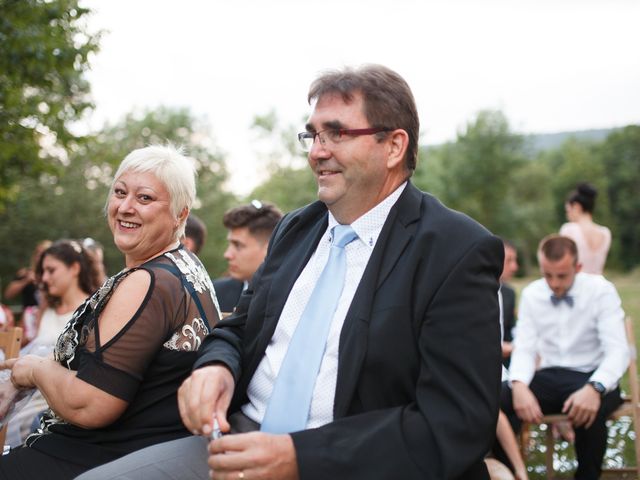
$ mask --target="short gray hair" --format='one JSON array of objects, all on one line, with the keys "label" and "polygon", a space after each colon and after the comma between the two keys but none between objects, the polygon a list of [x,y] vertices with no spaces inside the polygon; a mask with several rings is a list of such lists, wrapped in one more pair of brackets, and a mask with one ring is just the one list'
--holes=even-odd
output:
[{"label": "short gray hair", "polygon": [[[113,191],[115,182],[126,172],[130,171],[137,172],[149,172],[155,175],[165,186],[169,194],[170,206],[172,214],[177,217],[185,208],[190,211],[196,197],[196,186],[195,182],[196,170],[193,162],[183,154],[182,149],[167,143],[167,145],[154,145],[134,150],[126,156],[117,169],[110,190],[110,196]],[[188,215],[185,215],[176,232],[176,239],[181,238],[184,234],[186,220]]]}]

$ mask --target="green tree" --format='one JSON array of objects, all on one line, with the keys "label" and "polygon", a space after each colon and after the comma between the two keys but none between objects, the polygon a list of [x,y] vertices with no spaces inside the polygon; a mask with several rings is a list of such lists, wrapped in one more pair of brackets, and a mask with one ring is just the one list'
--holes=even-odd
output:
[{"label": "green tree", "polygon": [[512,179],[515,173],[525,164],[524,145],[522,137],[512,132],[506,119],[500,111],[482,111],[458,133],[456,141],[429,150],[423,166],[419,166],[414,178],[417,185],[433,192],[447,205],[468,214],[498,234],[510,234],[517,232],[517,221],[513,214],[512,202],[515,194]]},{"label": "green tree", "polygon": [[99,34],[88,34],[85,21],[91,10],[79,6],[77,0],[0,0],[0,120],[0,213],[8,200],[17,197],[20,193],[17,183],[26,176],[36,178],[43,172],[54,172],[64,157],[64,147],[77,140],[69,130],[69,124],[79,119],[86,110],[92,106],[89,96],[89,85],[84,76],[89,66],[89,56],[98,50]]},{"label": "green tree", "polygon": [[578,182],[591,182],[602,194],[598,196],[595,220],[605,224],[610,223],[609,204],[606,193],[608,180],[599,150],[599,144],[592,141],[569,138],[559,148],[540,153],[537,162],[545,163],[553,174],[549,176],[549,184],[554,201],[553,212],[553,228],[556,232],[562,223],[566,222],[564,205],[568,194],[575,189]]},{"label": "green tree", "polygon": [[[126,155],[133,150],[151,144],[162,144],[168,142],[184,147],[184,153],[193,159],[198,173],[197,184],[198,198],[192,212],[201,218],[207,227],[208,233],[207,240],[199,256],[212,275],[216,276],[224,271],[226,264],[222,255],[226,244],[226,232],[222,226],[222,218],[225,211],[237,202],[235,197],[227,191],[224,186],[228,176],[223,156],[211,142],[210,127],[204,120],[194,117],[189,109],[160,107],[156,109],[130,113],[121,121],[114,125],[108,125],[94,137],[83,153],[79,152],[78,158],[85,162],[84,171],[90,185],[101,185],[105,187],[109,185],[115,168]],[[121,262],[121,254],[112,248],[109,259],[112,263]]]},{"label": "green tree", "polygon": [[252,198],[256,198],[274,203],[284,212],[288,212],[304,206],[317,200],[317,184],[314,176],[309,168],[277,167],[272,169],[269,178],[255,189],[252,193]]},{"label": "green tree", "polygon": [[419,162],[413,180],[417,186],[434,194],[448,206],[468,214],[495,233],[515,243],[520,251],[521,262],[527,271],[533,259],[538,241],[554,227],[553,214],[554,204],[549,183],[550,173],[547,163],[533,161],[528,154],[528,145],[525,139],[512,131],[505,116],[500,111],[482,111],[459,132],[455,141],[443,145],[421,149]]},{"label": "green tree", "polygon": [[317,184],[313,174],[307,165],[305,153],[299,148],[297,140],[297,129],[294,125],[282,126],[274,110],[255,117],[252,127],[263,147],[262,162],[267,165],[268,179],[252,191],[251,198],[256,198],[274,203],[284,212],[296,209],[317,200]]},{"label": "green tree", "polygon": [[194,212],[203,219],[210,233],[200,257],[213,276],[224,271],[225,262],[222,256],[226,242],[226,234],[221,221],[224,211],[236,201],[224,188],[227,174],[222,156],[209,142],[209,129],[205,122],[193,117],[187,109],[161,109],[128,115],[122,121],[110,126],[68,151],[68,166],[55,174],[41,174],[37,179],[25,178],[18,183],[21,193],[0,216],[0,243],[5,247],[5,254],[0,260],[0,276],[7,281],[20,266],[27,262],[34,244],[41,239],[78,238],[90,236],[100,241],[105,246],[105,259],[109,273],[117,271],[123,266],[122,254],[115,248],[104,215],[104,207],[112,177],[119,162],[132,150],[149,144],[170,142],[184,146],[186,154],[192,158],[198,170],[198,199]]},{"label": "green tree", "polygon": [[600,153],[608,181],[608,185],[606,190],[613,219],[612,232],[614,248],[617,249],[617,259],[622,268],[629,269],[640,265],[640,224],[638,220],[640,216],[640,196],[638,190],[640,183],[640,125],[631,125],[610,134],[601,146]]}]

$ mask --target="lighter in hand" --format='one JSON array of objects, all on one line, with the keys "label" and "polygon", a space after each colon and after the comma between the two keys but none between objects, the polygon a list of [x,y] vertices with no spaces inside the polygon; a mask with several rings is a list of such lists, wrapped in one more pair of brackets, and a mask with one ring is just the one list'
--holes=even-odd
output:
[{"label": "lighter in hand", "polygon": [[214,418],[213,424],[213,428],[211,434],[211,440],[214,440],[222,437],[222,433],[219,426],[217,419]]}]

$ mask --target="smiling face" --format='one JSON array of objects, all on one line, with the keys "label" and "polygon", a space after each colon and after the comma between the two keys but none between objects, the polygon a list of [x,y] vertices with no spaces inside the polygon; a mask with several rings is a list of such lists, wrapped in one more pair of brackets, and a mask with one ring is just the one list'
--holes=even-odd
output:
[{"label": "smiling face", "polygon": [[180,221],[171,211],[169,194],[164,184],[153,173],[145,172],[125,171],[114,183],[107,207],[109,225],[114,237],[114,242],[120,251],[125,254],[125,260],[128,267],[136,266],[172,248],[177,245],[176,232]]},{"label": "smiling face", "polygon": [[[403,157],[406,147],[398,143],[398,135],[404,140],[406,135],[404,131],[387,133],[383,140],[379,140],[376,135],[346,136],[339,144],[323,144],[316,138],[308,157],[308,162],[317,179],[319,199],[324,202],[339,222],[345,224],[351,223],[379,203],[397,188],[408,175],[403,166]],[[364,114],[362,94],[355,93],[351,102],[346,103],[339,94],[327,94],[319,98],[314,104],[312,113],[307,122],[307,131],[317,132],[327,129],[362,129],[371,127]]]},{"label": "smiling face", "polygon": [[78,283],[78,277],[80,269],[80,265],[76,262],[68,266],[62,261],[52,255],[45,255],[42,260],[42,281],[49,295],[58,298],[63,297],[68,290],[73,286]]}]

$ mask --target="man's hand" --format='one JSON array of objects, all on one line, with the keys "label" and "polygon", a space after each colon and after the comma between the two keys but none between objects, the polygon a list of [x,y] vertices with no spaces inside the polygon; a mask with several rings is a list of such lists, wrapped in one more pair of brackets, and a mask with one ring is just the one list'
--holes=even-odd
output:
[{"label": "man's hand", "polygon": [[569,419],[575,427],[582,427],[589,428],[593,423],[599,410],[601,403],[600,395],[591,385],[587,384],[580,389],[571,394],[566,400],[563,406],[562,412],[567,414]]},{"label": "man's hand", "polygon": [[518,417],[525,422],[538,424],[542,421],[543,414],[538,401],[535,396],[526,384],[516,381],[512,382],[512,396],[514,409]]},{"label": "man's hand", "polygon": [[223,365],[212,365],[195,370],[183,383],[178,391],[178,404],[181,417],[184,424],[193,434],[201,434],[208,436],[212,433],[214,416],[218,421],[221,432],[228,432],[230,428],[226,415],[235,387],[232,373]]},{"label": "man's hand", "polygon": [[252,432],[243,434],[227,435],[210,443],[208,464],[211,469],[210,476],[215,480],[235,479],[242,478],[249,480],[265,480],[269,479],[288,480],[298,480],[298,472],[295,449],[290,435],[277,435],[258,432]]},{"label": "man's hand", "polygon": [[513,346],[512,342],[503,341],[501,345],[502,351],[502,357],[504,358],[508,358],[511,354],[513,350]]}]

